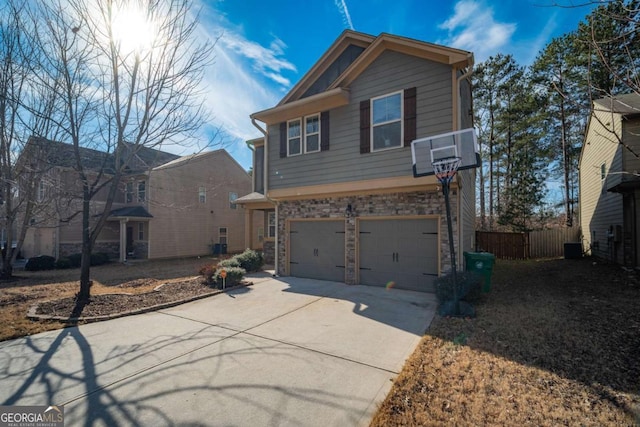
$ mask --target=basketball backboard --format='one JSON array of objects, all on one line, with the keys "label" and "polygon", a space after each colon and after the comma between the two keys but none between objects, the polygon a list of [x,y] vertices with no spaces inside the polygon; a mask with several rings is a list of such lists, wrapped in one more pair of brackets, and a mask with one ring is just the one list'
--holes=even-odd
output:
[{"label": "basketball backboard", "polygon": [[414,177],[434,175],[433,162],[444,159],[454,157],[460,157],[460,163],[458,170],[477,168],[480,164],[480,156],[475,131],[472,127],[460,131],[456,131],[427,137],[414,140],[411,145],[412,150],[413,170]]}]

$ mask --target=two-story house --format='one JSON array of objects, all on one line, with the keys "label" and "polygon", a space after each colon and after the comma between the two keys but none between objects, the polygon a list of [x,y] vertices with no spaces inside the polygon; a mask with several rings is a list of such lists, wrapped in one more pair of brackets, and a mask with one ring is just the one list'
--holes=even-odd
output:
[{"label": "two-story house", "polygon": [[[413,178],[411,142],[416,139],[472,127],[470,72],[474,56],[469,52],[388,34],[374,36],[347,30],[335,41],[318,61],[275,107],[251,114],[252,121],[264,137],[249,141],[254,147],[254,191],[238,200],[247,210],[247,221],[251,220],[252,212],[265,212],[265,257],[273,259],[278,274],[378,286],[394,286],[405,289],[432,290],[432,279],[451,268],[444,200],[438,181],[434,176]],[[475,169],[458,172],[451,191],[454,236],[459,266],[462,252],[473,247],[475,211]]]},{"label": "two-story house", "polygon": [[[150,259],[196,256],[210,254],[213,250],[237,252],[245,249],[245,229],[244,212],[235,202],[236,197],[251,190],[251,177],[224,149],[184,157],[144,147],[135,147],[122,179],[108,218],[95,244],[94,252],[105,252],[115,259],[125,260],[129,258]],[[80,252],[82,243],[81,231],[79,183],[77,173],[73,168],[73,148],[68,144],[33,138],[24,151],[22,161],[30,161],[34,158],[45,159],[48,171],[41,177],[37,194],[39,203],[48,204],[31,221],[23,246],[24,256],[49,255],[57,258]],[[106,171],[103,180],[108,180],[113,170],[113,155],[83,147],[80,151],[85,167],[90,171]],[[91,201],[92,217],[103,212],[107,193],[105,187]],[[256,215],[251,246],[260,247],[258,231],[263,219]]]},{"label": "two-story house", "polygon": [[580,210],[580,222],[583,235],[583,248],[587,253],[629,266],[640,266],[640,253],[638,246],[640,239],[640,227],[638,211],[640,204],[640,95],[634,93],[595,100],[580,157],[579,168],[580,192],[579,196]]}]

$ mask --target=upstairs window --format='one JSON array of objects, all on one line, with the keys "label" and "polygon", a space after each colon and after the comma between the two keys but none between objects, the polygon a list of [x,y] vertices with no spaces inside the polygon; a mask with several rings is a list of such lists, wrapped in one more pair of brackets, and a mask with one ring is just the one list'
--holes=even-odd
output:
[{"label": "upstairs window", "polygon": [[371,151],[378,151],[401,147],[403,144],[402,107],[402,92],[395,93],[371,99]]},{"label": "upstairs window", "polygon": [[44,201],[46,192],[45,187],[45,183],[42,181],[40,181],[38,186],[37,197],[37,201],[40,202]]},{"label": "upstairs window", "polygon": [[238,197],[238,194],[234,192],[230,192],[229,195],[229,201],[230,209],[236,209],[237,207],[236,203],[235,202]]},{"label": "upstairs window", "polygon": [[320,151],[320,118],[318,114],[314,115],[305,117],[305,153],[317,152]]},{"label": "upstairs window", "polygon": [[292,156],[301,154],[301,135],[302,137],[301,128],[301,120],[299,119],[288,121],[287,128],[287,155]]},{"label": "upstairs window", "polygon": [[126,203],[132,203],[133,201],[134,187],[134,183],[132,182],[127,182],[125,186],[125,199]]},{"label": "upstairs window", "polygon": [[279,138],[280,148],[279,152],[280,158],[284,158],[309,153],[314,153],[329,150],[330,143],[329,139],[330,133],[330,111],[324,111],[324,112],[312,114],[308,116],[296,118],[279,124]]},{"label": "upstairs window", "polygon": [[138,194],[137,201],[143,204],[146,200],[146,181],[139,181],[138,184]]},{"label": "upstairs window", "polygon": [[207,188],[200,186],[198,190],[198,195],[199,203],[203,204],[206,203],[206,189]]}]

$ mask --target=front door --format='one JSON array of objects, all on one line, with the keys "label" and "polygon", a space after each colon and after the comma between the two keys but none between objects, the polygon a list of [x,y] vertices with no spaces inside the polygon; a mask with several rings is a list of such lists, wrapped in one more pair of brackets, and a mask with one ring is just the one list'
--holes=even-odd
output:
[{"label": "front door", "polygon": [[127,254],[129,254],[133,252],[133,227],[131,226],[127,226],[126,233],[126,250]]}]

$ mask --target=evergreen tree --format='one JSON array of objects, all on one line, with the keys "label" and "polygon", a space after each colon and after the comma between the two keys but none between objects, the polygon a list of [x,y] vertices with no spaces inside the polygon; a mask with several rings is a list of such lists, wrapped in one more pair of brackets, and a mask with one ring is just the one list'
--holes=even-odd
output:
[{"label": "evergreen tree", "polygon": [[540,143],[548,149],[550,171],[553,177],[560,178],[564,185],[563,203],[565,208],[566,226],[573,226],[573,207],[576,202],[575,197],[577,186],[579,153],[590,106],[588,95],[586,74],[587,68],[580,60],[579,49],[575,33],[571,33],[562,37],[552,40],[538,56],[531,68],[534,89],[544,100],[541,110],[546,132],[542,133]]}]

